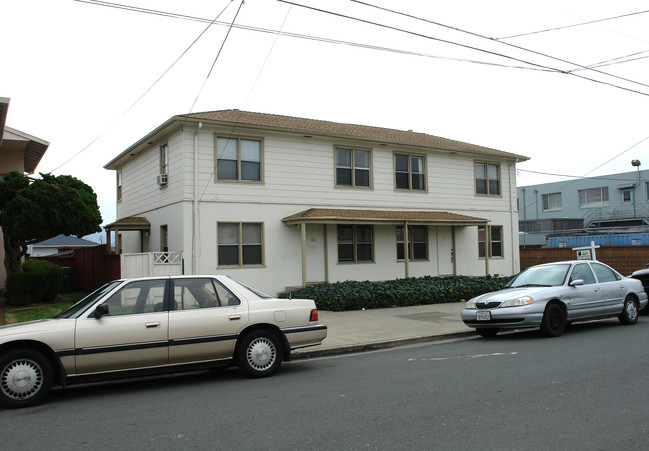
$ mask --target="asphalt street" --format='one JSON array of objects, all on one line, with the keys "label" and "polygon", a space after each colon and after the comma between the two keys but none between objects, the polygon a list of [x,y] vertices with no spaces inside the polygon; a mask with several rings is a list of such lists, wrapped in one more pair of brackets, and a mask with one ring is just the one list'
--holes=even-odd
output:
[{"label": "asphalt street", "polygon": [[542,339],[537,330],[499,335],[496,339],[464,338],[340,356],[299,360],[285,364],[274,377],[256,380],[247,379],[234,370],[195,373],[79,387],[54,393],[44,405],[22,410],[0,410],[0,421],[4,426],[2,448],[7,449],[351,449],[646,449],[649,359],[649,317],[643,316],[635,326],[622,326],[614,319],[572,326],[562,338]]}]

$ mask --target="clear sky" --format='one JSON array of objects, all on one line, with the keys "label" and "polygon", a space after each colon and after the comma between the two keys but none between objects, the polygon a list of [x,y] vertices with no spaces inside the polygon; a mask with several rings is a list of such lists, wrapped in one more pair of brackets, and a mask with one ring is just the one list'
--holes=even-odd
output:
[{"label": "clear sky", "polygon": [[116,0],[112,3],[89,0],[3,0],[0,4],[0,41],[3,47],[0,68],[0,97],[11,97],[7,125],[52,143],[37,171],[72,175],[93,186],[106,224],[115,220],[115,173],[102,167],[127,147],[175,114],[236,108],[251,111],[417,131],[528,156],[531,160],[518,165],[518,186],[568,180],[567,176],[599,175],[632,171],[631,159],[639,159],[649,169],[649,5],[646,1],[554,0],[539,1],[501,0],[366,0],[305,0],[290,2],[271,0],[184,0]]}]

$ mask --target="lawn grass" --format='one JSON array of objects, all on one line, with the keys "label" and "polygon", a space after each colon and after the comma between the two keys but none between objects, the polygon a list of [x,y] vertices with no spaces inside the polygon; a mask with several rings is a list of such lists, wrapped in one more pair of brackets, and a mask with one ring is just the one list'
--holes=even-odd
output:
[{"label": "lawn grass", "polygon": [[75,303],[84,297],[88,293],[65,293],[58,295],[56,302],[47,304],[42,304],[26,307],[5,309],[3,316],[3,324],[8,325],[22,322],[55,317],[54,316]]}]

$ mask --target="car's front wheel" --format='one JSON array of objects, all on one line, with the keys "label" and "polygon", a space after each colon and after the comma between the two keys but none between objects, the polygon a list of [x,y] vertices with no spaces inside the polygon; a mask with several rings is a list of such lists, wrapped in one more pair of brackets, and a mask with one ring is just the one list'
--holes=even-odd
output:
[{"label": "car's front wheel", "polygon": [[477,328],[476,331],[480,336],[487,338],[492,338],[496,336],[500,329],[496,328]]},{"label": "car's front wheel", "polygon": [[39,352],[29,349],[14,349],[0,357],[0,403],[7,407],[27,407],[40,403],[49,393],[53,382],[52,367],[48,359]]},{"label": "car's front wheel", "polygon": [[628,325],[635,324],[638,320],[638,315],[639,313],[637,301],[631,297],[627,296],[624,302],[623,310],[618,316],[619,321],[624,325]]},{"label": "car's front wheel", "polygon": [[566,326],[566,315],[563,309],[558,304],[549,304],[546,308],[543,317],[540,330],[542,334],[547,337],[558,337],[564,333]]},{"label": "car's front wheel", "polygon": [[269,376],[275,372],[280,366],[282,359],[282,351],[279,344],[279,340],[275,334],[268,331],[261,330],[254,331],[243,337],[237,352],[236,358],[239,369],[247,375],[253,377],[262,377]]}]

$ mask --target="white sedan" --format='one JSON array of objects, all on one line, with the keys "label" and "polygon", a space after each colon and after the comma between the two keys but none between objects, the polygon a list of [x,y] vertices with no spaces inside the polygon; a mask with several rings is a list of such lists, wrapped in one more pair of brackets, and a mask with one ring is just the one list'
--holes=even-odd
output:
[{"label": "white sedan", "polygon": [[117,280],[106,284],[54,318],[0,327],[0,403],[8,407],[22,407],[36,404],[45,398],[53,385],[63,386],[92,380],[211,367],[234,363],[246,374],[253,377],[269,376],[277,370],[283,360],[288,360],[293,349],[320,344],[327,334],[327,327],[318,323],[318,313],[313,300],[275,299],[226,276],[166,276]]},{"label": "white sedan", "polygon": [[525,269],[506,284],[504,289],[479,296],[469,300],[461,314],[461,318],[467,326],[475,328],[480,335],[486,337],[493,337],[502,329],[515,329],[539,326],[543,335],[553,337],[561,335],[568,323],[617,316],[622,324],[633,324],[637,322],[639,310],[645,308],[648,302],[647,295],[640,281],[622,276],[615,270],[600,262],[579,260],[544,264],[530,267]]}]

